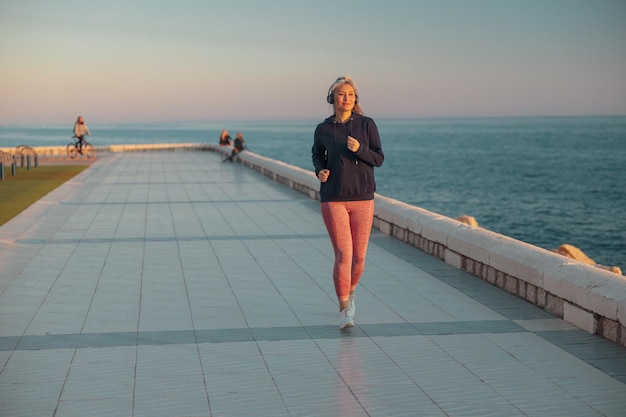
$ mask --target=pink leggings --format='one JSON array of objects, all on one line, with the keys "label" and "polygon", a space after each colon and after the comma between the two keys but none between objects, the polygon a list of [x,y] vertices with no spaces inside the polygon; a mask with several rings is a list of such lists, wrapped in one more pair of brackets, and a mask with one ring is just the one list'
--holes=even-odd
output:
[{"label": "pink leggings", "polygon": [[333,273],[333,279],[338,300],[347,300],[351,291],[355,290],[364,269],[365,261],[373,219],[374,209],[374,200],[366,200],[364,201],[330,202],[321,203],[322,217],[328,232],[334,250],[335,258]]}]

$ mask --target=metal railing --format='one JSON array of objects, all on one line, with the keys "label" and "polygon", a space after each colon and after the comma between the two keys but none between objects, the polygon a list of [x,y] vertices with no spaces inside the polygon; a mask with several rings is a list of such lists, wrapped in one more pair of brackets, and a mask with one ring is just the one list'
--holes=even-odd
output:
[{"label": "metal railing", "polygon": [[16,176],[16,163],[14,155],[8,152],[0,151],[0,180],[5,180],[5,168],[10,165],[11,167],[12,176]]},{"label": "metal railing", "polygon": [[38,165],[38,158],[37,153],[32,147],[25,145],[18,145],[15,150],[15,158],[20,160],[20,168],[26,166],[29,171],[31,167],[32,162],[36,168]]},{"label": "metal railing", "polygon": [[15,152],[13,153],[6,151],[0,150],[0,180],[5,181],[5,169],[9,166],[11,166],[11,172],[12,176],[17,176],[17,166],[19,161],[21,168],[26,167],[27,171],[31,169],[31,166],[36,167],[38,166],[38,156],[36,151],[32,147],[25,145],[20,145],[15,148]]}]

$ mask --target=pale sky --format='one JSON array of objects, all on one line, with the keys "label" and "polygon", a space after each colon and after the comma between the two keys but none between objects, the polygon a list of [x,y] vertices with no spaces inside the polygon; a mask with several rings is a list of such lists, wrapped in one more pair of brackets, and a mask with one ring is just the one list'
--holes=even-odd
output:
[{"label": "pale sky", "polygon": [[0,0],[0,125],[55,123],[72,123],[79,113],[90,123],[114,123],[243,120],[320,119],[331,113],[325,100],[328,87],[339,75],[350,75],[357,83],[364,112],[374,118],[599,115],[626,114],[626,0],[362,0],[358,1],[296,0]]}]

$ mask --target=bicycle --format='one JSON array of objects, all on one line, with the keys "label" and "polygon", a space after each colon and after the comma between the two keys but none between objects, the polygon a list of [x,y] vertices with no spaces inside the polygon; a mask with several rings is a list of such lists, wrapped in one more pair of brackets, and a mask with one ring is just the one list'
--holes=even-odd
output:
[{"label": "bicycle", "polygon": [[95,157],[95,152],[93,147],[87,140],[83,140],[82,151],[80,147],[78,138],[75,136],[72,138],[76,140],[67,144],[66,150],[67,156],[72,159],[76,158],[79,154],[84,156],[90,159]]}]

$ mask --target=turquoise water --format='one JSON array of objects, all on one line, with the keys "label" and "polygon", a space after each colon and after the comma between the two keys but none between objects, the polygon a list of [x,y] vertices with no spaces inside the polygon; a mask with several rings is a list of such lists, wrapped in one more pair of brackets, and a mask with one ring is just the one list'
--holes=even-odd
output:
[{"label": "turquoise water", "polygon": [[[567,243],[577,246],[598,263],[626,267],[626,116],[591,117],[377,120],[386,157],[384,165],[377,170],[378,193],[451,217],[467,214],[475,217],[482,227],[548,249]],[[217,142],[221,129],[228,129],[233,136],[238,130],[243,132],[250,150],[307,169],[312,169],[310,151],[316,120],[302,121],[266,121],[112,125],[89,124],[92,134],[90,141],[95,145],[134,143]],[[0,127],[0,147],[61,145],[70,141],[72,123],[62,126]]]}]

